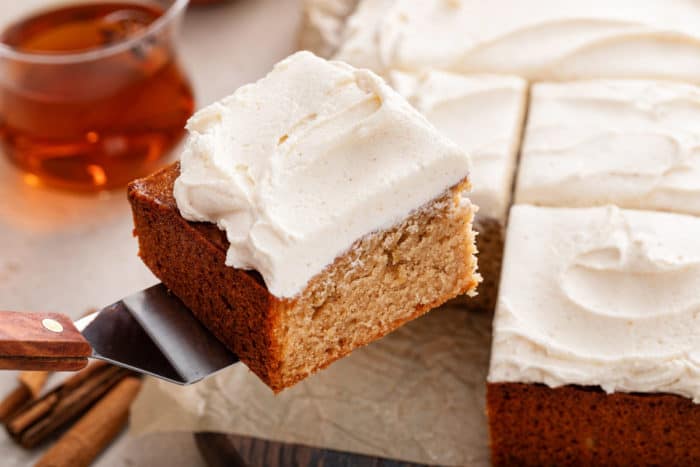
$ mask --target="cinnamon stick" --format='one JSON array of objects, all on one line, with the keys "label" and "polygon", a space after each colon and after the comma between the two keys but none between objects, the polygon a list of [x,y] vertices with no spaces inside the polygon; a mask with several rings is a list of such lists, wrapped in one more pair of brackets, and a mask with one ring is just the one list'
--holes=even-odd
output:
[{"label": "cinnamon stick", "polygon": [[7,427],[10,432],[18,433],[24,430],[49,412],[58,401],[58,395],[55,393],[51,393],[37,402],[36,404],[32,404],[29,408],[16,415],[12,420],[8,422]]},{"label": "cinnamon stick", "polygon": [[114,387],[67,432],[53,445],[37,463],[35,467],[79,467],[88,466],[111,441],[119,434],[126,424],[130,406],[141,388],[141,381],[135,377],[127,377]]},{"label": "cinnamon stick", "polygon": [[77,386],[70,386],[61,391],[58,401],[49,414],[27,429],[19,434],[18,438],[20,443],[23,447],[30,448],[36,446],[82,413],[116,384],[131,372],[120,367],[108,366],[101,371]]},{"label": "cinnamon stick", "polygon": [[18,377],[20,384],[28,388],[31,393],[32,398],[38,398],[50,374],[48,371],[22,371]]},{"label": "cinnamon stick", "polygon": [[[58,400],[58,393],[65,392],[67,388],[78,386],[84,380],[88,378],[97,371],[102,369],[105,365],[100,362],[92,365],[80,372],[73,375],[67,380],[57,389],[48,393],[43,397],[34,401],[30,404],[25,404],[21,409],[16,411],[4,421],[9,433],[16,436],[34,422],[51,412]],[[37,387],[32,389],[31,386],[36,384],[36,377],[29,375],[24,376],[20,374],[20,381],[26,383],[21,386],[30,398]],[[42,373],[40,372],[23,372],[26,373]]]},{"label": "cinnamon stick", "polygon": [[80,385],[84,381],[90,378],[95,374],[101,371],[106,368],[109,364],[103,361],[96,360],[92,362],[84,369],[72,375],[67,379],[64,382],[62,386],[65,388],[75,387]]},{"label": "cinnamon stick", "polygon": [[127,370],[101,362],[95,362],[83,370],[71,376],[60,386],[38,399],[24,406],[6,422],[6,428],[9,434],[21,445],[26,448],[34,447],[55,433],[70,422],[79,416],[123,378],[131,373]]},{"label": "cinnamon stick", "polygon": [[10,418],[25,404],[31,399],[31,392],[25,385],[20,385],[12,391],[0,404],[0,422],[4,423]]},{"label": "cinnamon stick", "polygon": [[19,409],[31,400],[38,398],[48,377],[49,373],[44,371],[26,371],[20,373],[18,379],[20,384],[4,399],[0,403],[0,422],[4,423],[17,413]]}]

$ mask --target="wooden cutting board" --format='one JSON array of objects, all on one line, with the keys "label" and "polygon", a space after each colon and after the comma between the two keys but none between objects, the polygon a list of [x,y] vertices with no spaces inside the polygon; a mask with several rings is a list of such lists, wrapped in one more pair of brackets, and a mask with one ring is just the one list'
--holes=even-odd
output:
[{"label": "wooden cutting board", "polygon": [[196,433],[195,438],[197,446],[209,467],[257,467],[261,466],[270,467],[368,467],[429,467],[423,465],[325,449],[314,448],[301,445],[273,442],[251,437],[214,433]]}]

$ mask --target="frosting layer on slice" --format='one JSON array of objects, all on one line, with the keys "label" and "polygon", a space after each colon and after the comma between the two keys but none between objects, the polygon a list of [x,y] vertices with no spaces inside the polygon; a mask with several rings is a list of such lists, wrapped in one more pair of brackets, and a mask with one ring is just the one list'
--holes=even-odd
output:
[{"label": "frosting layer on slice", "polygon": [[692,216],[648,211],[622,210],[612,206],[582,209],[542,208],[516,204],[510,214],[498,305],[496,312],[489,382],[543,383],[553,387],[571,384],[602,387],[605,391],[676,393],[700,403],[700,294],[700,219]]},{"label": "frosting layer on slice", "polygon": [[421,73],[392,72],[389,81],[396,90],[404,96],[442,132],[470,154],[473,164],[471,179],[473,187],[470,198],[479,208],[479,215],[494,218],[504,222],[510,201],[517,152],[522,128],[527,89],[526,83],[522,78],[511,76],[487,75],[463,75],[435,70]]},{"label": "frosting layer on slice", "polygon": [[412,211],[428,203],[465,178],[469,170],[469,157],[465,152],[441,134],[413,107],[374,73],[337,62],[328,62],[308,52],[299,52],[278,63],[269,75],[255,83],[241,87],[232,95],[197,112],[188,123],[189,136],[181,159],[181,174],[175,183],[174,194],[181,213],[187,220],[213,222],[224,230],[230,243],[225,264],[238,268],[258,270],[270,292],[277,297],[290,298],[302,291],[307,283],[362,236],[391,226],[402,220]]}]

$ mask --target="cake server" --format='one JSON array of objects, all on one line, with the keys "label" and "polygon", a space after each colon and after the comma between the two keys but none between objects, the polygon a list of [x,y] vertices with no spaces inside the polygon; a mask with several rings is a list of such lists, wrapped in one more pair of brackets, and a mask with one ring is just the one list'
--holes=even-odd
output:
[{"label": "cake server", "polygon": [[0,311],[0,369],[70,371],[79,370],[87,364],[88,358],[100,359],[145,374],[151,375],[178,384],[191,384],[237,362],[239,358],[230,351],[199,322],[178,298],[169,292],[162,283],[136,293],[74,322],[68,316],[56,313],[16,312]]}]

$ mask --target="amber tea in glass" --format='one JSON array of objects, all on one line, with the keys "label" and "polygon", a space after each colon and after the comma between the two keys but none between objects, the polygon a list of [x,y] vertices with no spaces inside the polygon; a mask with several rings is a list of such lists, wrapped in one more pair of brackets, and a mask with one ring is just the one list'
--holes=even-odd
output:
[{"label": "amber tea in glass", "polygon": [[174,36],[188,0],[169,1],[130,1],[110,2],[88,1],[41,11],[12,23],[0,33],[0,142],[3,152],[17,165],[32,174],[32,180],[63,188],[92,191],[123,186],[131,179],[148,174],[158,167],[167,153],[183,135],[184,124],[193,111],[193,98],[191,88],[177,61]]}]

